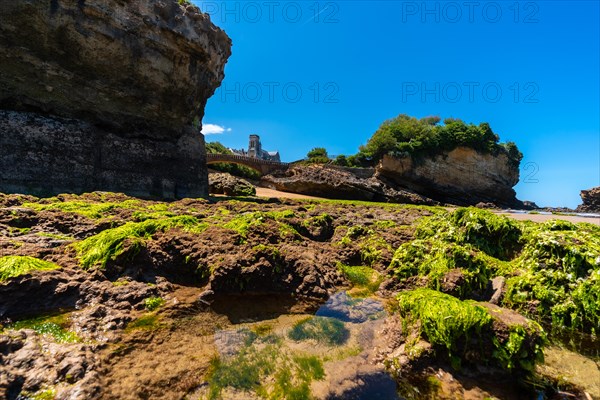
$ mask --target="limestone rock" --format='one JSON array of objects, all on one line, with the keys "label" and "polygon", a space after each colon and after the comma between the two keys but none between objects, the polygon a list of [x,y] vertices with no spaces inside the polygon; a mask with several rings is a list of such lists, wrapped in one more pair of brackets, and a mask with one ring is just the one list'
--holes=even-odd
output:
[{"label": "limestone rock", "polygon": [[266,186],[278,190],[328,198],[373,201],[384,201],[414,204],[423,204],[432,205],[436,203],[430,199],[410,191],[395,188],[373,177],[374,170],[337,168],[319,165],[298,165],[283,171],[273,173],[262,178],[261,183]]},{"label": "limestone rock", "polygon": [[256,188],[250,183],[243,179],[235,177],[227,173],[211,173],[209,175],[209,192],[212,194],[223,194],[229,196],[252,196],[256,195]]},{"label": "limestone rock", "polygon": [[438,201],[458,205],[474,205],[481,202],[490,203],[503,207],[522,207],[522,203],[516,199],[513,186],[517,184],[519,179],[519,171],[518,166],[511,164],[507,156],[503,154],[495,155],[480,153],[473,149],[465,147],[459,147],[446,154],[418,159],[414,159],[410,156],[399,158],[384,156],[377,168],[377,176],[392,181],[400,187],[411,190]]},{"label": "limestone rock", "polygon": [[588,190],[582,190],[580,195],[584,204],[578,206],[576,210],[577,212],[590,213],[600,213],[600,187],[595,187]]},{"label": "limestone rock", "polygon": [[129,131],[140,126],[150,129],[160,128],[179,132],[197,117],[201,120],[206,102],[224,77],[224,66],[230,54],[231,41],[224,32],[212,24],[208,15],[191,5],[180,5],[177,0],[89,0],[85,1],[65,0],[30,0],[26,1],[3,1],[0,7],[0,99],[1,109],[38,110],[48,114],[78,118]]},{"label": "limestone rock", "polygon": [[202,120],[205,104],[224,78],[224,66],[230,54],[231,41],[224,32],[212,24],[208,16],[192,5],[180,5],[177,0],[85,0],[26,0],[0,3],[0,191],[41,195],[98,190],[116,191],[142,197],[165,198],[200,197],[208,194],[204,141],[197,122]]}]

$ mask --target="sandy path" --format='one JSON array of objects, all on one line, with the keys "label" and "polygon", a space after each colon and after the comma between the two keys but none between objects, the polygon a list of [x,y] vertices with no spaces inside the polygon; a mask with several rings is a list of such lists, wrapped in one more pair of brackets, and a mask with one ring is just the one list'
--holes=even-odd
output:
[{"label": "sandy path", "polygon": [[[513,213],[497,211],[496,214],[505,215],[517,220],[528,220],[536,222],[543,222],[552,219],[557,219],[569,221],[575,223],[582,222],[586,222],[598,225],[600,225],[600,217],[587,217],[571,215],[557,215]],[[299,194],[283,192],[271,189],[256,187],[257,196],[261,197],[278,198],[301,199],[323,199],[323,198]]]},{"label": "sandy path", "polygon": [[542,222],[553,219],[557,219],[569,221],[575,223],[582,222],[586,222],[598,225],[600,225],[600,217],[587,217],[572,215],[557,215],[549,214],[551,215],[541,214],[524,214],[516,213],[498,212],[498,214],[505,215],[517,220],[529,220],[537,222]]},{"label": "sandy path", "polygon": [[260,197],[277,198],[301,199],[325,199],[319,197],[311,196],[300,194],[284,192],[260,187],[256,187],[256,195]]}]

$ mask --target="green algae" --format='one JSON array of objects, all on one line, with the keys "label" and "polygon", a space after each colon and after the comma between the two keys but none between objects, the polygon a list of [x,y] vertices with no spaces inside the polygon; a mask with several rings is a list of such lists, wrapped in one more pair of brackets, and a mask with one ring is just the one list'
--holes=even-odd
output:
[{"label": "green algae", "polygon": [[55,197],[46,199],[36,202],[25,202],[22,206],[38,211],[58,211],[70,214],[77,214],[93,220],[104,219],[112,219],[119,211],[128,211],[132,212],[133,219],[140,221],[151,218],[163,218],[176,216],[172,209],[173,205],[162,203],[152,203],[134,199],[129,199],[118,202],[114,201],[110,201],[107,197],[111,193],[101,194],[99,201],[87,199],[82,197],[74,196],[68,200],[60,199]]},{"label": "green algae", "polygon": [[275,335],[269,334],[264,336],[250,335],[241,349],[234,355],[224,359],[217,357],[213,358],[208,375],[209,389],[208,398],[213,399],[221,398],[223,390],[230,388],[247,392],[253,392],[260,398],[277,400],[283,399],[307,400],[312,398],[310,391],[310,383],[314,380],[320,380],[324,378],[325,374],[322,361],[319,357],[291,351],[283,346],[281,338]]},{"label": "green algae", "polygon": [[589,331],[596,331],[600,325],[600,227],[589,224],[573,224],[565,222],[549,221],[539,225],[528,225],[523,236],[524,247],[522,252],[513,262],[515,274],[507,280],[507,290],[504,301],[506,305],[523,311],[537,318],[552,321],[553,325],[568,327]]},{"label": "green algae", "polygon": [[338,267],[344,275],[352,284],[354,289],[351,293],[355,296],[364,297],[374,293],[379,289],[379,287],[383,280],[383,276],[377,271],[370,267],[362,266],[349,266],[339,263]]},{"label": "green algae", "polygon": [[277,223],[279,232],[282,238],[291,237],[299,237],[300,235],[296,229],[291,224],[289,220],[295,217],[293,210],[283,210],[284,211],[261,212],[263,211],[248,212],[238,215],[231,219],[223,225],[223,228],[232,230],[236,232],[240,235],[242,243],[245,242],[251,230],[256,228],[262,225],[269,220],[275,221]]},{"label": "green algae", "polygon": [[497,265],[501,264],[501,260],[496,260],[476,250],[470,245],[462,245],[431,239],[418,239],[401,245],[395,253],[390,266],[394,271],[397,277],[404,279],[414,276],[422,276],[427,278],[426,283],[427,287],[438,290],[442,289],[442,283],[447,274],[456,269],[460,269],[464,281],[458,288],[457,295],[462,298],[469,297],[473,292],[485,289]]},{"label": "green algae", "polygon": [[338,227],[338,229],[346,229],[344,236],[336,243],[343,247],[347,247],[356,246],[362,263],[368,266],[372,266],[381,260],[384,253],[392,253],[393,250],[390,244],[381,236],[380,231],[359,225],[348,227]]},{"label": "green algae", "polygon": [[29,202],[23,203],[22,207],[30,208],[36,211],[59,211],[68,213],[81,215],[91,219],[98,219],[106,217],[110,213],[119,209],[138,209],[142,207],[142,202],[138,200],[126,200],[122,202],[103,202],[99,203],[93,202],[87,202],[82,200],[62,201],[57,198],[46,199],[46,203],[39,203]]},{"label": "green algae", "polygon": [[45,271],[59,269],[60,267],[53,263],[29,256],[5,256],[0,258],[0,283],[11,278],[17,277],[36,271]]},{"label": "green algae", "polygon": [[479,338],[493,320],[485,308],[470,301],[462,301],[451,296],[429,289],[417,289],[412,291],[403,292],[398,295],[399,311],[403,317],[408,317],[411,321],[420,323],[420,328],[431,344],[444,346],[448,351],[450,355],[458,350],[459,341],[467,342],[469,338]]},{"label": "green algae", "polygon": [[24,400],[54,400],[56,396],[56,390],[53,388],[47,388],[45,389],[41,389],[35,392],[29,392],[25,391],[21,392],[18,398]]},{"label": "green algae", "polygon": [[600,324],[600,227],[586,223],[573,224],[565,221],[553,220],[542,223],[520,222],[482,210],[471,208],[462,208],[448,214],[439,214],[422,218],[415,232],[417,240],[401,245],[395,252],[390,268],[398,279],[406,280],[414,276],[425,277],[426,287],[441,290],[444,277],[452,270],[460,271],[464,280],[456,294],[461,298],[469,298],[482,291],[493,276],[503,276],[507,279],[506,292],[502,300],[502,305],[522,312],[539,321],[552,322],[554,327],[565,327],[591,332],[596,332]]},{"label": "green algae", "polygon": [[145,308],[149,311],[153,311],[159,308],[165,304],[165,300],[163,298],[159,297],[149,297],[151,298],[146,298],[144,301]]},{"label": "green algae", "polygon": [[344,344],[349,336],[349,332],[342,322],[338,319],[325,317],[310,317],[305,319],[298,321],[288,333],[288,337],[295,341],[314,340],[320,343],[326,344],[331,346]]},{"label": "green algae", "polygon": [[110,260],[114,260],[124,252],[127,244],[129,251],[133,254],[137,254],[145,245],[145,241],[150,239],[154,234],[175,228],[180,228],[186,231],[194,233],[200,233],[208,227],[208,224],[199,222],[195,217],[187,216],[179,216],[162,219],[150,219],[140,222],[129,222],[116,228],[108,229],[73,245],[78,254],[80,264],[84,269],[88,269],[96,265],[100,265],[104,268]]},{"label": "green algae", "polygon": [[302,225],[307,228],[312,227],[330,227],[333,222],[333,217],[327,213],[323,213],[316,216],[310,217],[302,221]]},{"label": "green algae", "polygon": [[519,239],[521,235],[521,229],[518,222],[505,216],[496,215],[488,211],[471,207],[469,208],[460,208],[449,214],[438,214],[429,218],[424,218],[417,228],[416,233],[417,238],[434,238],[438,240],[460,244],[469,244],[475,248],[489,255],[499,259],[510,259],[513,253],[518,249]]},{"label": "green algae", "polygon": [[156,314],[152,313],[148,313],[132,321],[128,324],[126,328],[126,332],[129,332],[137,330],[144,330],[151,331],[160,328],[160,318]]},{"label": "green algae", "polygon": [[[501,336],[492,329],[495,317],[488,309],[470,300],[462,301],[452,296],[430,289],[418,289],[398,294],[399,312],[414,337],[422,336],[431,344],[446,351],[448,356],[455,366],[459,366],[461,361],[471,359],[473,352],[481,352],[480,361],[487,361],[506,370],[520,369],[532,371],[536,363],[543,360],[542,348],[546,340],[542,328],[532,321],[528,322],[527,329],[519,324],[508,325],[508,335]],[[490,351],[490,345],[492,348],[490,361],[485,357]]]},{"label": "green algae", "polygon": [[82,341],[77,334],[69,329],[71,324],[68,318],[68,314],[59,314],[57,315],[49,315],[19,321],[5,326],[5,330],[11,330],[30,329],[41,335],[52,337],[57,343],[74,343]]}]

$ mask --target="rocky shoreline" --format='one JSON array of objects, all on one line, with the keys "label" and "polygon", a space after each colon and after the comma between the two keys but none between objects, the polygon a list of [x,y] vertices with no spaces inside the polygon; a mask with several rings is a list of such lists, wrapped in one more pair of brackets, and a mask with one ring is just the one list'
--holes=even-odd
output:
[{"label": "rocky shoreline", "polygon": [[352,168],[323,164],[295,165],[289,169],[262,177],[260,182],[261,186],[282,191],[335,199],[344,199],[429,205],[438,205],[442,204],[464,206],[481,204],[487,207],[504,208],[533,209],[532,205],[518,200],[512,187],[518,182],[519,172],[517,167],[510,163],[507,157],[503,155],[496,156],[480,154],[473,149],[460,147],[446,154],[417,160],[409,156],[402,158],[384,156],[376,168]]},{"label": "rocky shoreline", "polygon": [[[508,309],[486,303],[486,300],[524,312],[536,302],[515,303],[512,290],[517,281],[496,265],[495,257],[515,257],[498,252],[518,237],[502,236],[510,242],[469,250],[472,255],[440,276],[425,271],[403,272],[410,263],[400,261],[407,250],[413,264],[422,256],[412,252],[424,241],[425,223],[463,224],[456,213],[436,207],[329,201],[189,199],[166,204],[107,193],[37,199],[29,196],[3,195],[0,198],[0,317],[4,328],[0,336],[0,393],[7,399],[49,393],[56,398],[178,398],[192,394],[204,397],[205,390],[224,390],[231,397],[256,396],[255,385],[242,390],[220,384],[217,376],[232,367],[226,361],[251,351],[254,356],[246,362],[260,361],[265,341],[277,339],[287,363],[302,369],[296,357],[308,357],[329,377],[323,382],[318,374],[306,382],[308,390],[327,398],[367,392],[383,381],[364,377],[391,373],[404,396],[424,380],[439,382],[437,398],[475,390],[479,397],[515,398],[522,390],[536,391],[522,382],[505,388],[486,384],[486,375],[509,381],[513,367],[515,374],[529,377],[546,335],[537,324]],[[355,326],[339,314],[318,323],[341,320],[345,327],[333,325],[327,329],[349,329],[343,344],[322,349],[329,357],[346,352],[337,362],[296,347],[315,342],[291,339],[291,331],[312,320],[310,314],[342,290],[357,298],[348,304],[361,304],[371,298],[381,298],[389,316],[372,333],[375,342],[364,342]],[[439,293],[444,308],[458,307],[469,315],[474,312],[484,333],[479,354],[466,351],[463,339],[469,328],[462,326],[448,344],[452,350],[450,359],[440,343],[426,329],[427,316],[419,314],[424,300],[412,297],[403,300],[396,295],[417,296],[419,289]],[[221,359],[219,368],[211,367],[221,329],[260,331],[265,323],[275,336],[260,332],[247,347]],[[521,230],[534,229],[475,209],[469,218],[508,224],[503,228],[520,236]],[[575,377],[566,390],[576,397],[586,400],[585,391],[594,393],[594,385],[581,387]],[[335,378],[342,365],[365,365],[354,378]],[[498,358],[494,347],[517,340],[520,351]],[[536,375],[550,396],[555,378]],[[553,225],[555,234],[570,235],[575,225]],[[493,274],[504,274],[514,284],[492,285]],[[482,275],[474,281],[470,264],[477,265]],[[159,365],[163,359],[177,366],[168,370]],[[583,224],[578,241],[588,236]],[[461,360],[464,368],[455,369],[454,360]],[[279,390],[276,382],[263,390]],[[477,299],[476,305],[458,299]],[[544,314],[530,314],[544,322]]]}]

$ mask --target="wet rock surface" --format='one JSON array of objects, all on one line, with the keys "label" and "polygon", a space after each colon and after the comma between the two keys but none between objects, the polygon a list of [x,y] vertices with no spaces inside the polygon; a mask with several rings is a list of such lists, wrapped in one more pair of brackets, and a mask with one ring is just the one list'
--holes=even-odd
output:
[{"label": "wet rock surface", "polygon": [[[369,226],[374,223],[373,215],[364,207],[322,204],[308,205],[299,201],[257,202],[186,200],[170,203],[152,202],[115,194],[97,192],[81,196],[67,195],[46,199],[16,195],[0,195],[0,256],[29,256],[55,263],[61,268],[49,271],[34,271],[0,281],[0,319],[4,327],[1,336],[0,392],[5,398],[14,399],[21,393],[36,393],[51,389],[60,398],[168,398],[189,393],[207,371],[215,338],[198,337],[198,331],[191,330],[184,335],[165,335],[163,326],[179,327],[181,318],[200,318],[205,334],[214,333],[224,315],[238,323],[248,317],[247,302],[255,303],[254,296],[267,296],[269,306],[258,307],[256,318],[264,318],[298,309],[298,305],[322,302],[348,282],[337,266],[338,262],[349,262],[360,258],[360,241],[339,245],[351,225]],[[121,226],[186,215],[200,224],[197,232],[189,232],[182,228],[160,230],[137,240],[127,239],[119,245],[122,251],[109,258],[103,267],[100,263],[84,271],[75,244],[106,232],[118,232]],[[390,225],[407,227],[428,211],[399,208],[382,211],[380,217],[391,220]],[[207,348],[201,366],[193,358],[178,362],[183,340]],[[163,372],[169,379],[154,376],[153,351],[159,351],[178,365],[175,370]],[[361,309],[347,315],[351,320],[364,321],[372,311],[380,311],[382,306],[366,301]],[[60,343],[46,330],[50,326],[60,334],[75,335],[72,342]],[[148,384],[141,388],[131,375],[131,369],[146,377]],[[388,233],[397,243],[410,238],[410,230],[398,236]],[[148,308],[151,299],[160,299],[158,312]],[[25,320],[32,328],[18,329],[15,324]],[[170,384],[178,375],[181,379],[177,388]],[[365,228],[361,235],[376,234]],[[60,317],[59,326],[48,324]]]},{"label": "wet rock surface", "polygon": [[523,208],[523,203],[516,199],[516,194],[513,188],[519,181],[519,167],[511,163],[506,155],[502,154],[496,156],[488,154],[482,154],[473,149],[465,147],[459,147],[445,154],[416,160],[411,157],[397,158],[385,155],[377,167],[377,176],[389,179],[399,187],[414,191],[423,195],[444,203],[459,205],[475,205],[479,203],[491,203],[499,207]]},{"label": "wet rock surface", "polygon": [[[438,398],[452,398],[442,393],[475,393],[473,398],[520,398],[510,377],[480,361],[491,356],[489,346],[474,346],[464,372],[459,373],[451,369],[439,348],[409,334],[394,305],[396,294],[424,284],[422,275],[401,282],[389,268],[397,248],[415,239],[415,226],[421,217],[446,212],[438,208],[391,205],[376,206],[347,202],[247,199],[186,199],[170,203],[142,200],[119,194],[98,192],[81,195],[62,195],[52,198],[0,194],[0,266],[5,257],[29,257],[57,264],[54,270],[32,270],[0,277],[0,397],[13,398],[51,394],[57,398],[92,399],[175,399],[208,393],[218,383],[214,375],[220,367],[240,367],[243,379],[253,362],[268,379],[250,381],[278,385],[276,375],[293,369],[293,385],[305,378],[302,368],[313,368],[314,378],[303,381],[315,398],[394,398],[398,388],[435,377],[444,388]],[[500,340],[508,340],[515,324],[529,329],[529,322],[518,313],[481,302],[495,316],[491,332]],[[301,324],[311,320],[328,334],[311,337],[289,334]],[[484,299],[492,302],[505,292],[506,282],[491,277]],[[226,384],[222,398],[256,398],[258,392]],[[464,277],[457,268],[442,279],[442,290],[454,293]],[[95,263],[84,264],[88,251],[101,256]],[[81,244],[103,237],[91,250],[82,250]],[[419,345],[417,358],[408,343]],[[579,372],[572,381],[583,382]],[[554,375],[555,365],[545,371]],[[261,363],[276,360],[272,367]]]}]

